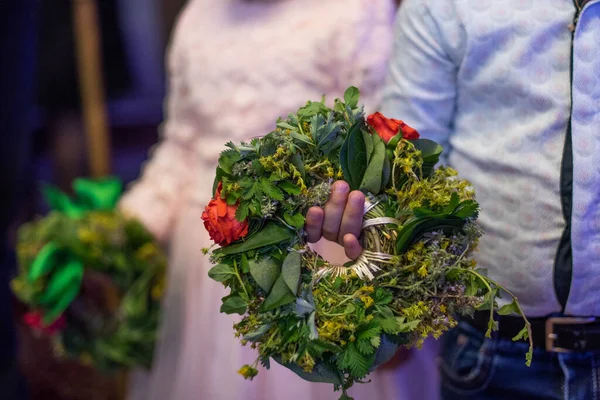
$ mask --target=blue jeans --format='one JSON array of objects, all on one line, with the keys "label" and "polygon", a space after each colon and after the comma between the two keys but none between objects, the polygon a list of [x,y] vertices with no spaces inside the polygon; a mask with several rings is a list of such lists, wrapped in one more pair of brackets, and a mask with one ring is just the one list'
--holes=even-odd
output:
[{"label": "blue jeans", "polygon": [[442,382],[442,399],[447,400],[472,399],[491,400],[510,399],[545,400],[566,399],[577,400],[600,399],[600,354],[584,353],[571,353],[567,354],[549,353],[542,349],[535,349],[531,367],[525,366],[525,354],[529,345],[524,342],[513,342],[509,340],[485,338],[483,333],[462,321],[458,327],[444,337],[440,367]]}]

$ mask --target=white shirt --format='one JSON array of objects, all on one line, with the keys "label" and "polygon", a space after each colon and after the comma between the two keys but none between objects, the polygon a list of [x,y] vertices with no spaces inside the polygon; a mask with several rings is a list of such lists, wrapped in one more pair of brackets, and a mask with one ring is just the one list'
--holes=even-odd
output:
[{"label": "white shirt", "polygon": [[[422,136],[438,141],[446,148],[446,161],[475,186],[482,210],[479,221],[485,232],[476,255],[480,267],[487,268],[491,277],[516,293],[528,316],[542,316],[562,311],[554,290],[553,274],[557,249],[565,226],[560,197],[561,160],[571,112],[571,92],[572,88],[573,198],[572,228],[573,270],[570,294],[564,313],[574,315],[600,315],[600,132],[600,0],[591,0],[583,7],[573,36],[571,31],[577,8],[572,0],[404,0],[396,24],[395,53],[389,74],[382,110],[387,116],[402,119],[420,131]],[[573,48],[573,83],[570,72],[572,44]]]}]

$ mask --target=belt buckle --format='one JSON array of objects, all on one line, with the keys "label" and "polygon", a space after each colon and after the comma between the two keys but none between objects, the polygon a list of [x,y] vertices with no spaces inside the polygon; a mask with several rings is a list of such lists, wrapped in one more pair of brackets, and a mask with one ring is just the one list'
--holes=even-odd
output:
[{"label": "belt buckle", "polygon": [[554,332],[555,325],[585,325],[596,321],[596,317],[589,317],[585,318],[579,317],[551,317],[546,320],[545,327],[546,338],[545,339],[545,347],[546,351],[550,352],[561,353],[571,353],[575,351],[573,350],[555,346],[555,343],[559,336]]}]

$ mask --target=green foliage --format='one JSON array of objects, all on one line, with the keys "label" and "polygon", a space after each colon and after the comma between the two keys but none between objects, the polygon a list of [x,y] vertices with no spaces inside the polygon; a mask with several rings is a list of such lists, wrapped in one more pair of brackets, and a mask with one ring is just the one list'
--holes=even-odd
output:
[{"label": "green foliage", "polygon": [[[469,183],[457,178],[454,170],[442,166],[435,169],[443,149],[437,143],[424,139],[407,141],[397,134],[386,144],[366,123],[357,88],[349,88],[342,99],[335,99],[333,108],[327,107],[325,100],[309,102],[295,113],[277,121],[275,129],[263,137],[238,144],[229,143],[220,158],[217,176],[223,187],[222,196],[236,211],[236,219],[249,222],[249,233],[242,240],[211,252],[211,261],[218,264],[208,274],[230,289],[232,293],[224,299],[222,311],[244,315],[235,326],[236,334],[258,351],[257,363],[242,368],[241,374],[252,378],[259,362],[268,368],[271,358],[308,381],[332,383],[347,399],[346,390],[362,379],[398,346],[419,346],[426,337],[437,336],[456,325],[456,314],[470,315],[481,308],[497,309],[497,296],[503,289],[478,270],[470,256],[483,232],[474,224],[480,209]],[[313,206],[323,206],[328,200],[332,182],[343,177],[352,189],[367,192],[373,205],[364,217],[365,221],[379,220],[363,230],[366,259],[335,267],[308,248],[304,228],[306,211]],[[520,308],[516,300],[500,309],[501,313],[518,313]],[[520,340],[529,335],[527,327]],[[490,329],[496,328],[491,318]]]},{"label": "green foliage", "polygon": [[249,271],[251,275],[256,282],[266,293],[270,292],[273,285],[281,273],[281,266],[278,261],[270,257],[266,256],[267,257],[262,257],[257,260],[249,260]]},{"label": "green foliage", "polygon": [[245,313],[247,308],[247,304],[245,300],[239,296],[232,295],[222,298],[222,305],[219,311],[226,314],[239,314],[241,315]]}]

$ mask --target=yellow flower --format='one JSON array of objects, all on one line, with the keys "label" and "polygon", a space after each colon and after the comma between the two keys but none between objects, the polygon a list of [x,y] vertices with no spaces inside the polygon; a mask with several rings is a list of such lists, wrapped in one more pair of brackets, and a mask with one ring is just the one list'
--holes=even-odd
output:
[{"label": "yellow flower", "polygon": [[360,296],[360,299],[364,304],[367,309],[373,305],[374,304],[374,300],[369,296]]},{"label": "yellow flower", "polygon": [[164,293],[164,287],[165,279],[163,275],[152,288],[151,291],[151,296],[153,300],[157,301],[161,299],[163,297]]},{"label": "yellow flower", "polygon": [[258,370],[255,368],[249,365],[244,365],[244,366],[239,369],[241,370],[238,370],[238,374],[242,375],[245,379],[249,379],[251,380],[258,374]]},{"label": "yellow flower", "polygon": [[81,228],[77,230],[77,235],[79,239],[80,240],[84,243],[91,243],[100,239],[98,235],[96,233],[89,229],[85,228]]},{"label": "yellow flower", "polygon": [[142,260],[147,260],[152,258],[153,257],[158,253],[158,249],[154,243],[150,242],[149,242],[140,247],[136,252],[136,257]]},{"label": "yellow flower", "polygon": [[428,274],[428,272],[426,264],[423,264],[419,269],[417,272],[420,277],[425,278]]},{"label": "yellow flower", "polygon": [[284,156],[285,156],[286,152],[284,148],[281,146],[277,148],[275,155],[276,157],[281,158]]},{"label": "yellow flower", "polygon": [[439,308],[442,313],[446,313],[447,309],[445,305],[444,306],[443,304],[439,306]]},{"label": "yellow flower", "polygon": [[299,362],[298,364],[304,371],[309,373],[313,371],[315,364],[315,360],[307,353],[305,353],[305,354]]}]

